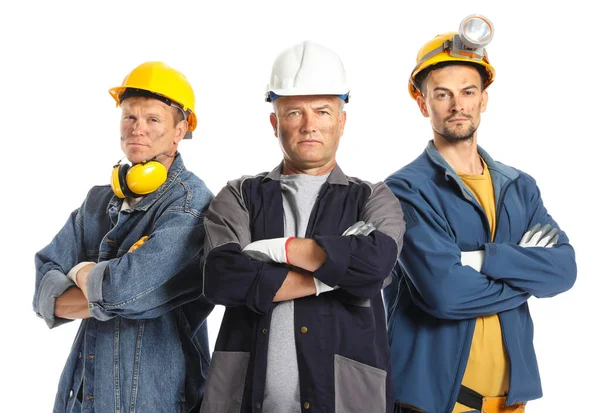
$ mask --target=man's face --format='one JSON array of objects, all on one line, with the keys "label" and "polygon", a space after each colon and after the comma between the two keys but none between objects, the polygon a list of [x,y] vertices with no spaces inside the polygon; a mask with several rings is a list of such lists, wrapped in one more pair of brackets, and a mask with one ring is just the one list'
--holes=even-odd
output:
[{"label": "man's face", "polygon": [[424,95],[418,97],[417,101],[423,116],[429,117],[434,134],[438,135],[450,143],[469,140],[473,138],[480,123],[480,115],[486,108],[488,95],[486,91],[482,91],[482,82],[479,72],[475,68],[465,65],[452,65],[431,71],[425,80],[423,90]]},{"label": "man's face", "polygon": [[186,122],[180,122],[176,125],[173,111],[177,110],[156,99],[141,97],[129,97],[121,103],[122,113],[120,126],[121,138],[121,148],[130,162],[137,163],[147,160],[161,154],[174,155],[178,144],[186,132]]},{"label": "man's face", "polygon": [[284,155],[284,166],[290,168],[298,173],[313,169],[327,169],[335,164],[335,156],[340,138],[343,134],[346,118],[346,112],[340,112],[340,99],[335,96],[287,96],[277,98],[276,113],[272,113],[270,118],[275,134],[278,138]]}]

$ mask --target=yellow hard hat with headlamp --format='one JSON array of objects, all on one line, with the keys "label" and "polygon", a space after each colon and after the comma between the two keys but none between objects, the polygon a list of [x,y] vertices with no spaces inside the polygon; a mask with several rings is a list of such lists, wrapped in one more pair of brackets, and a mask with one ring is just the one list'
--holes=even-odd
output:
[{"label": "yellow hard hat with headlamp", "polygon": [[416,80],[419,73],[435,65],[446,62],[464,62],[482,66],[487,74],[484,84],[484,90],[492,83],[495,77],[495,71],[489,62],[485,47],[492,39],[494,32],[493,26],[490,20],[480,15],[469,15],[461,22],[458,32],[450,32],[437,36],[425,44],[419,51],[417,57],[417,63],[410,76],[408,86],[411,97],[415,99],[420,95],[419,86]]}]

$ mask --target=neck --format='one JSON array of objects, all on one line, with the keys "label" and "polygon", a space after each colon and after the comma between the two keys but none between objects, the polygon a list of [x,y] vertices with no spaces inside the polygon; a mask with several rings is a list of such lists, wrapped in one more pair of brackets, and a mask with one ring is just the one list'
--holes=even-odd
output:
[{"label": "neck", "polygon": [[483,174],[483,165],[477,151],[477,142],[476,133],[471,140],[456,142],[449,142],[441,136],[434,134],[434,145],[447,163],[458,173],[473,175],[479,175]]},{"label": "neck", "polygon": [[164,165],[167,170],[169,170],[175,158],[177,151],[175,151],[171,154],[167,154],[165,153],[157,155],[155,160],[159,162]]},{"label": "neck", "polygon": [[324,175],[332,171],[336,165],[335,158],[322,165],[313,167],[306,167],[294,165],[288,160],[284,158],[282,173],[283,175],[287,175],[304,174],[316,176]]}]

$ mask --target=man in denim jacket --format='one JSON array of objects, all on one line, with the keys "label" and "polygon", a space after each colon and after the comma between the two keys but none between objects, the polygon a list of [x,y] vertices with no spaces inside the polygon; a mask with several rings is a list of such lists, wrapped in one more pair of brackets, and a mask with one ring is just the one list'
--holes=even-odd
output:
[{"label": "man in denim jacket", "polygon": [[182,138],[190,136],[196,125],[193,89],[182,74],[160,62],[147,62],[134,69],[125,79],[122,86],[109,90],[122,109],[121,126],[121,148],[133,166],[116,164],[111,185],[92,187],[80,208],[74,211],[65,225],[49,244],[35,256],[36,281],[33,310],[52,328],[74,319],[83,319],[60,380],[53,412],[188,412],[198,410],[210,361],[205,319],[214,307],[201,298],[202,279],[198,271],[204,237],[203,214],[213,196],[201,180],[185,168],[177,149]]}]

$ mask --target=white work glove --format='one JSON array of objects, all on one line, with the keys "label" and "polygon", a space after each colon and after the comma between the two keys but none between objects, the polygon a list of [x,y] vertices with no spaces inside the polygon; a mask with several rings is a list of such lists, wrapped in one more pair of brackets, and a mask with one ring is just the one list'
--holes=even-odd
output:
[{"label": "white work glove", "polygon": [[480,272],[482,267],[485,256],[484,250],[476,250],[478,251],[461,252],[461,264],[464,266],[470,266],[477,271]]},{"label": "white work glove", "polygon": [[250,243],[242,250],[243,253],[255,259],[265,262],[272,262],[276,263],[289,264],[287,257],[287,243],[295,237],[284,237],[282,238],[277,238],[261,240]]},{"label": "white work glove", "polygon": [[316,292],[316,296],[317,296],[322,293],[328,292],[339,288],[339,286],[335,285],[337,286],[332,287],[324,283],[320,280],[317,278],[313,277],[314,285],[315,283]]},{"label": "white work glove", "polygon": [[360,235],[369,235],[372,231],[376,229],[374,225],[370,223],[366,223],[363,221],[358,221],[347,229],[341,236]]},{"label": "white work glove", "polygon": [[550,248],[556,245],[559,239],[558,230],[549,224],[542,226],[538,223],[526,231],[518,245],[522,247],[541,247]]}]

